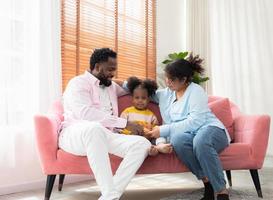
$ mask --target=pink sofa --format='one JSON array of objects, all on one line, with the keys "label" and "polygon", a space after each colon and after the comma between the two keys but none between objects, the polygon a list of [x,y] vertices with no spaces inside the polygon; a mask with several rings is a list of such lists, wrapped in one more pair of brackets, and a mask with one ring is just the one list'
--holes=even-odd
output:
[{"label": "pink sofa", "polygon": [[[250,170],[251,175],[257,192],[259,197],[262,197],[262,193],[257,170],[262,168],[267,148],[270,124],[270,117],[266,115],[247,115],[241,114],[236,104],[230,103],[233,122],[231,131],[233,140],[231,145],[220,154],[220,158],[227,175],[230,187],[232,185],[231,178],[231,170]],[[49,200],[56,175],[60,175],[59,184],[59,192],[62,188],[64,178],[66,174],[93,174],[87,162],[87,157],[81,156],[76,156],[66,152],[58,148],[58,139],[57,130],[63,118],[62,114],[63,110],[62,106],[60,102],[56,102],[50,111],[48,115],[35,115],[35,123],[36,139],[42,167],[44,174],[47,175],[47,180],[45,192],[45,200]],[[155,157],[148,157],[137,173],[141,174],[170,173],[187,172],[188,170],[177,158],[174,152],[172,155],[165,155],[161,154]],[[129,96],[124,96],[119,98],[119,109],[121,112],[124,108],[129,106],[131,101]],[[114,173],[120,162],[122,160],[118,157],[111,155],[111,161],[113,172]],[[150,103],[149,108],[153,110],[161,121],[159,110],[156,104]],[[221,97],[210,97],[208,102],[212,102],[221,99]]]}]

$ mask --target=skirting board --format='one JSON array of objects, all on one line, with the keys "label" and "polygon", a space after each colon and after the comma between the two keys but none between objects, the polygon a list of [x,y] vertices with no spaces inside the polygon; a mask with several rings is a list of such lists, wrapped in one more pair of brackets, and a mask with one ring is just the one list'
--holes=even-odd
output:
[{"label": "skirting board", "polygon": [[[0,187],[0,195],[22,192],[27,191],[40,189],[44,189],[46,185],[46,177],[45,179],[38,181],[29,182],[25,183],[20,183],[20,184],[4,186]],[[64,184],[66,184],[73,183],[90,180],[90,181],[95,179],[94,178],[91,174],[90,176],[86,175],[68,175],[65,177]],[[59,179],[59,175],[58,177],[56,176],[55,184],[53,185],[58,185]]]}]

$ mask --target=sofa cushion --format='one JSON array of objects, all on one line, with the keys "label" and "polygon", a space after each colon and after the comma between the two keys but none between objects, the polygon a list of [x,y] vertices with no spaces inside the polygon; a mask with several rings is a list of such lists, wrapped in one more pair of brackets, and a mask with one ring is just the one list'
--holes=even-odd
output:
[{"label": "sofa cushion", "polygon": [[208,103],[208,105],[211,110],[215,115],[224,125],[228,131],[230,135],[232,141],[234,139],[233,128],[233,120],[230,105],[229,99],[227,98],[221,98],[223,99],[216,100]]}]

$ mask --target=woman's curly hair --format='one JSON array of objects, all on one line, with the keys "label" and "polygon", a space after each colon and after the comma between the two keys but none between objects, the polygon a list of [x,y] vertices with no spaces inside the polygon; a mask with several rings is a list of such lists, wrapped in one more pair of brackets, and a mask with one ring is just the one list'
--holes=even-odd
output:
[{"label": "woman's curly hair", "polygon": [[155,81],[150,79],[146,79],[142,80],[138,78],[133,76],[133,77],[128,78],[128,81],[127,86],[129,90],[129,91],[132,95],[134,91],[137,87],[143,88],[141,89],[146,89],[148,93],[149,98],[150,97],[154,95],[158,87],[156,82]]},{"label": "woman's curly hair", "polygon": [[195,72],[202,74],[204,73],[204,69],[202,65],[203,63],[203,59],[200,58],[199,55],[193,56],[192,52],[187,59],[178,59],[170,63],[166,66],[165,71],[169,76],[169,78],[174,79],[182,80],[185,78],[186,78],[186,82],[191,82]]}]

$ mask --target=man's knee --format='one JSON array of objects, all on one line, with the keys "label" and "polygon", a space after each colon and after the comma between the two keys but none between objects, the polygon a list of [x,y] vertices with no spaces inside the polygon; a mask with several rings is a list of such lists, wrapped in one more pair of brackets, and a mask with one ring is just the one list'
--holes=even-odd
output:
[{"label": "man's knee", "polygon": [[128,146],[131,151],[141,151],[148,152],[148,151],[151,147],[151,142],[144,137],[140,136],[131,136],[129,137],[134,137],[133,140],[134,138],[133,143],[132,141],[130,142],[131,144]]},{"label": "man's knee", "polygon": [[82,125],[86,127],[84,127],[84,131],[83,135],[82,135],[84,139],[102,136],[104,136],[105,132],[104,134],[103,126],[100,123],[96,122],[86,122]]},{"label": "man's knee", "polygon": [[146,149],[150,149],[151,145],[151,142],[147,139],[144,137],[138,137],[138,143],[137,141],[138,145],[139,145],[143,148]]}]

